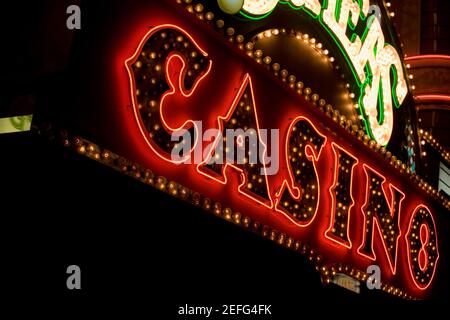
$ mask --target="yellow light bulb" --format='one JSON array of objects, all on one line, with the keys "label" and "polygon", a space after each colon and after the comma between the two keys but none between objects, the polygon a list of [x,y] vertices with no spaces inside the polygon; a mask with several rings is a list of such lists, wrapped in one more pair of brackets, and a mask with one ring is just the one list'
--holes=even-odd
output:
[{"label": "yellow light bulb", "polygon": [[219,0],[217,1],[219,6],[222,11],[228,14],[236,14],[241,10],[244,5],[244,0]]}]

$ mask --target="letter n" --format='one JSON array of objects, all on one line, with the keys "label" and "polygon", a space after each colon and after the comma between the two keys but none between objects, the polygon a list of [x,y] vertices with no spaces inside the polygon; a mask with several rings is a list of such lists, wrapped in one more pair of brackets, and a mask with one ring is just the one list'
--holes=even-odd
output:
[{"label": "letter n", "polygon": [[363,231],[363,241],[361,245],[358,249],[358,253],[372,260],[376,260],[376,256],[374,252],[373,247],[376,235],[378,235],[377,241],[381,242],[385,252],[392,273],[396,274],[396,266],[398,242],[401,232],[399,225],[400,219],[401,204],[405,197],[405,194],[391,184],[389,184],[389,198],[385,191],[386,187],[386,179],[379,173],[365,164],[363,166],[366,177],[366,201],[362,208],[362,213],[364,218]]}]

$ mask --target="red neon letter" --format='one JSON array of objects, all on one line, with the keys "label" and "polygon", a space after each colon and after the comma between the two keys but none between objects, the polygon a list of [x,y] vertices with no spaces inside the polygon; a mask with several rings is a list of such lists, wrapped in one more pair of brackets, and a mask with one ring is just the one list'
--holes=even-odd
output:
[{"label": "red neon letter", "polygon": [[319,132],[309,120],[303,117],[297,117],[291,124],[288,133],[285,150],[286,154],[286,160],[290,178],[290,181],[284,180],[281,189],[276,195],[278,197],[276,205],[276,210],[286,215],[291,221],[300,226],[307,226],[314,220],[318,207],[320,195],[320,189],[316,165],[326,141],[326,137]]},{"label": "red neon letter", "polygon": [[407,249],[407,253],[409,264],[409,269],[415,284],[419,289],[424,290],[430,285],[433,279],[439,257],[436,227],[433,216],[428,208],[423,205],[417,207],[412,215],[410,220],[408,233],[406,235]]},{"label": "red neon letter", "polygon": [[[206,58],[208,54],[203,51],[186,31],[174,25],[162,25],[152,29],[144,36],[133,56],[126,61],[125,65],[129,75],[134,114],[140,130],[147,143],[154,152],[164,159],[171,162],[182,162],[191,156],[186,156],[181,160],[173,161],[170,155],[177,141],[171,141],[171,133],[184,128],[190,130],[191,137],[195,137],[193,131],[197,129],[194,122],[190,120],[185,121],[179,128],[171,128],[164,119],[164,100],[170,96],[180,95],[184,98],[190,97],[194,92],[198,84],[210,71],[212,62]],[[195,145],[196,141],[190,145]]]},{"label": "red neon letter", "polygon": [[330,192],[332,201],[330,225],[329,229],[325,233],[326,237],[350,249],[352,245],[348,234],[349,230],[350,216],[350,211],[354,203],[352,195],[352,190],[353,170],[359,161],[352,155],[344,149],[340,147],[336,144],[332,142],[332,146],[335,158],[335,167],[334,180],[333,184],[330,188]]},{"label": "red neon letter", "polygon": [[[227,179],[225,171],[228,165],[241,173],[240,177],[241,183],[238,188],[239,191],[248,197],[269,208],[273,207],[269,191],[265,166],[258,158],[258,154],[266,155],[267,147],[260,138],[257,112],[250,75],[246,74],[242,84],[226,116],[218,118],[219,131],[222,135],[215,139],[211,150],[209,154],[203,162],[199,164],[197,170],[201,173],[223,184],[227,184]],[[227,150],[218,148],[219,143],[223,145],[228,145],[226,140],[227,134],[227,130],[243,130],[242,134],[233,137],[234,141],[230,145],[236,146],[240,146],[244,152],[245,160],[243,164],[239,164],[236,152],[232,160],[228,155]],[[253,152],[257,152],[256,157],[258,159],[257,163],[249,163],[250,155],[249,140],[255,141],[257,145],[252,148]],[[220,163],[209,163],[212,158],[218,158],[224,161]],[[253,140],[248,138],[247,133],[251,135],[256,135]],[[222,156],[215,152],[220,149],[222,152]]]},{"label": "red neon letter", "polygon": [[373,260],[377,259],[373,249],[373,245],[375,233],[374,229],[377,228],[392,272],[396,274],[396,269],[397,251],[398,247],[397,243],[401,233],[399,225],[400,219],[401,204],[406,195],[389,183],[390,197],[389,203],[388,198],[385,192],[385,183],[386,179],[379,173],[370,167],[364,164],[363,166],[366,176],[366,201],[361,210],[364,217],[364,222],[363,241],[357,252]]}]

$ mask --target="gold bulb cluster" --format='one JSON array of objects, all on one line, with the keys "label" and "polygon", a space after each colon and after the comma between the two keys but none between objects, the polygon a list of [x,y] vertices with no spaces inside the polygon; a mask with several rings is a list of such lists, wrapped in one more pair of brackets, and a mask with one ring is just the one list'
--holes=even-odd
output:
[{"label": "gold bulb cluster", "polygon": [[[279,36],[287,35],[298,40],[307,45],[308,45],[330,64],[332,68],[338,70],[343,69],[335,63],[335,58],[330,55],[330,51],[323,47],[325,46],[314,37],[307,33],[303,33],[297,30],[291,29],[290,30],[274,28],[261,32],[254,37],[252,39],[245,47],[248,56],[255,58],[255,61],[266,66],[266,70],[273,71],[275,75],[280,77],[282,81],[288,84],[291,89],[295,89],[298,93],[304,95],[305,100],[325,105],[325,100],[321,99],[318,94],[312,92],[311,88],[305,87],[303,82],[300,81],[296,82],[296,76],[292,74],[289,74],[288,70],[282,69],[278,63],[271,64],[272,60],[272,57],[268,56],[263,57],[263,51],[260,49],[253,49],[256,47],[259,40]],[[354,93],[349,92],[348,97],[353,100],[353,105],[357,105],[355,100],[356,96]],[[345,80],[345,75],[341,73],[340,77]],[[357,123],[362,129],[363,123]],[[349,89],[350,85],[346,84],[345,88]]]},{"label": "gold bulb cluster", "polygon": [[324,45],[315,38],[311,36],[307,33],[303,33],[299,31],[292,29],[288,31],[284,28],[279,29],[275,28],[273,29],[269,29],[265,31],[261,32],[254,37],[251,41],[256,46],[257,41],[262,39],[266,39],[278,36],[287,35],[296,39],[309,46],[318,53],[324,58],[331,64],[335,63],[335,58],[330,55],[330,51],[324,47]]}]

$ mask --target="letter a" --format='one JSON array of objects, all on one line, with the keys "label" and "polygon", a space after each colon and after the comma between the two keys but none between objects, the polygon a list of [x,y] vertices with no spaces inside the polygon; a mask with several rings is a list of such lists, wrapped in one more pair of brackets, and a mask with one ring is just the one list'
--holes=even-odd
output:
[{"label": "letter a", "polygon": [[75,5],[71,5],[67,7],[66,13],[71,15],[67,18],[66,23],[66,25],[69,30],[76,30],[74,29],[80,30],[81,28],[81,10],[79,6]]},{"label": "letter a", "polygon": [[68,289],[70,290],[77,289],[77,290],[81,289],[81,270],[79,266],[76,265],[72,265],[67,268],[67,274],[71,274],[67,279],[66,284]]}]

